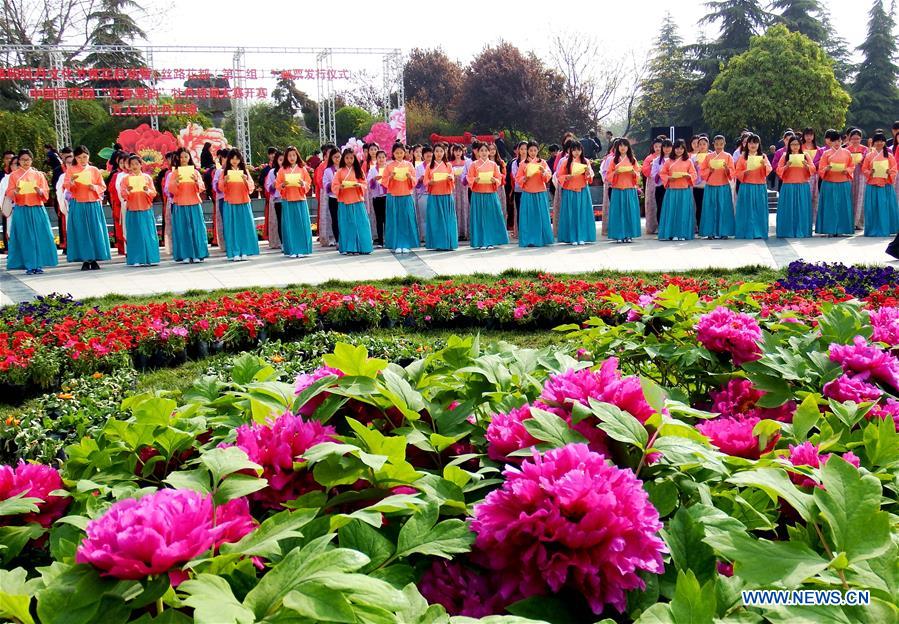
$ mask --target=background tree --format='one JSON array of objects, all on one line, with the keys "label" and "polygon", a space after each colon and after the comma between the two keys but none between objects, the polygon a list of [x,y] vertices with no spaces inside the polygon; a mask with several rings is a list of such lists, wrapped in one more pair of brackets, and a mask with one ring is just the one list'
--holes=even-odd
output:
[{"label": "background tree", "polygon": [[272,94],[276,109],[283,117],[288,118],[301,115],[306,128],[312,132],[318,132],[318,103],[313,100],[303,91],[296,87],[295,81],[289,78],[280,77]]},{"label": "background tree", "polygon": [[816,43],[822,44],[828,38],[829,30],[824,20],[825,12],[820,0],[773,0],[771,4],[772,9],[779,11],[779,19],[789,30],[801,33]]},{"label": "background tree", "polygon": [[419,105],[420,110],[428,110],[445,119],[449,119],[454,115],[460,96],[463,80],[463,71],[461,66],[446,55],[442,48],[427,49],[413,48],[405,60],[403,77],[406,102]]},{"label": "background tree", "polygon": [[433,109],[427,104],[423,104],[416,101],[408,101],[406,105],[406,117],[407,139],[410,143],[421,143],[430,142],[430,135],[434,133],[442,135],[455,135],[462,134],[464,130],[459,124],[447,118]]},{"label": "background tree", "polygon": [[360,138],[367,133],[375,119],[367,110],[354,106],[346,106],[337,110],[335,114],[335,125],[337,140],[338,144],[344,144],[349,138],[353,137]]},{"label": "background tree", "polygon": [[863,55],[851,92],[853,99],[849,117],[851,123],[869,132],[874,129],[891,123],[899,114],[899,90],[896,85],[899,78],[899,69],[894,61],[895,55],[895,45],[893,32],[895,25],[892,5],[889,12],[885,10],[883,0],[875,0],[869,12],[868,33],[863,43],[857,48]]},{"label": "background tree", "polygon": [[753,38],[749,51],[732,58],[716,79],[703,104],[704,114],[711,128],[735,137],[743,127],[753,128],[765,142],[772,141],[787,127],[809,126],[820,129],[843,127],[850,98],[835,79],[831,63],[821,47],[800,33],[790,33],[782,23],[770,28],[764,35]]},{"label": "background tree", "polygon": [[758,0],[714,0],[704,3],[709,12],[700,20],[700,24],[717,24],[719,28],[719,35],[710,48],[720,61],[724,62],[735,54],[740,54],[749,48],[750,39],[754,34],[758,34],[768,21],[768,15],[762,8]]},{"label": "background tree", "polygon": [[0,111],[0,144],[6,149],[12,149],[16,150],[24,148],[31,149],[33,153],[38,155],[38,167],[42,164],[41,156],[44,152],[43,147],[45,143],[53,143],[55,139],[55,131],[53,126],[52,119],[48,122],[43,116],[27,112]]},{"label": "background tree", "polygon": [[[122,67],[129,68],[146,67],[146,60],[142,51],[132,45],[136,40],[146,40],[146,34],[137,23],[132,14],[139,15],[143,10],[134,0],[99,0],[99,4],[89,14],[87,19],[90,30],[87,40],[88,46],[117,46],[117,50],[100,52],[92,51],[84,57],[84,64],[97,68],[111,68]],[[142,85],[139,80],[99,80],[88,83],[94,88],[132,87]]]}]

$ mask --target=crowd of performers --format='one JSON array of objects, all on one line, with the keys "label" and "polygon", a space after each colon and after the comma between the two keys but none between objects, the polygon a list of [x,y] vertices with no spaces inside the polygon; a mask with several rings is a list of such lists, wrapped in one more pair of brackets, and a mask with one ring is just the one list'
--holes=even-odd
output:
[{"label": "crowd of performers", "polygon": [[[501,158],[494,143],[472,142],[470,154],[463,145],[442,143],[411,147],[398,142],[386,150],[367,144],[360,159],[352,149],[326,145],[307,162],[295,147],[270,150],[270,161],[255,178],[238,149],[221,150],[215,157],[206,145],[198,169],[189,151],[181,147],[156,179],[143,172],[139,156],[116,151],[107,182],[83,145],[60,156],[62,168],[55,181],[60,239],[68,262],[82,262],[82,270],[95,270],[112,255],[102,200],[109,196],[116,248],[130,266],[154,266],[161,261],[154,202],[161,195],[164,241],[175,263],[198,263],[210,256],[202,198],[213,198],[213,240],[234,263],[260,253],[250,197],[260,191],[266,202],[262,238],[289,258],[301,258],[313,253],[313,229],[306,197],[318,197],[318,243],[348,255],[368,254],[381,245],[400,255],[422,246],[436,250],[457,250],[460,239],[477,249],[493,249],[517,238],[519,247],[543,247],[558,242],[581,246],[598,240],[590,187],[597,175],[603,182],[601,235],[625,244],[644,234],[673,241],[707,238],[767,239],[769,235],[768,179],[775,173],[779,181],[775,233],[776,237],[847,236],[861,230],[865,236],[887,237],[899,233],[897,194],[897,122],[891,140],[879,129],[863,144],[861,131],[827,131],[820,146],[813,130],[787,131],[778,149],[765,154],[759,136],[745,131],[734,151],[728,151],[724,136],[695,135],[690,142],[657,137],[645,158],[637,159],[627,138],[614,139],[596,172],[580,141],[570,134],[543,159],[539,143],[521,141],[508,161]],[[21,150],[9,164],[0,185],[9,236],[7,267],[37,274],[58,263],[56,245],[45,207],[51,195],[48,181],[29,150]],[[899,236],[886,251],[899,258]],[[644,196],[645,222],[641,221],[640,195]]]}]

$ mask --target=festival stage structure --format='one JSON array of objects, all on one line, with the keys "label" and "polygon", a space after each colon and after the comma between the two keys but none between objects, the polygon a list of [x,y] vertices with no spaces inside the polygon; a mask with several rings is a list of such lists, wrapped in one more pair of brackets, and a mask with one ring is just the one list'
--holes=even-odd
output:
[{"label": "festival stage structure", "polygon": [[[386,120],[391,110],[404,108],[403,56],[400,48],[320,48],[287,46],[247,47],[205,46],[134,46],[0,45],[0,80],[32,83],[33,87],[28,93],[32,100],[49,99],[53,102],[57,143],[61,146],[71,144],[68,101],[75,99],[102,99],[111,101],[111,115],[126,115],[132,112],[149,116],[151,128],[158,129],[159,115],[188,113],[193,105],[182,101],[218,99],[230,100],[235,123],[236,145],[249,159],[251,130],[249,112],[251,99],[267,99],[269,89],[252,87],[251,82],[276,79],[280,76],[316,83],[320,143],[336,142],[336,100],[338,83],[352,81],[354,70],[336,67],[334,61],[344,59],[380,59],[379,68],[383,82],[383,115]],[[136,51],[144,55],[145,67],[93,68],[79,66],[78,59],[94,53],[129,55]],[[156,67],[153,60],[173,54],[181,64],[186,56],[222,56],[230,60],[230,67],[215,69]],[[204,77],[216,80],[227,80],[228,88],[166,88],[161,85]],[[148,87],[88,89],[73,87],[77,83],[92,80],[140,82]],[[249,64],[247,58],[276,59],[277,67],[266,67],[261,71]],[[314,59],[314,67],[288,66],[294,59]],[[159,103],[160,96],[172,96],[176,103],[170,107]],[[141,100],[140,104],[121,105],[126,100]]]}]

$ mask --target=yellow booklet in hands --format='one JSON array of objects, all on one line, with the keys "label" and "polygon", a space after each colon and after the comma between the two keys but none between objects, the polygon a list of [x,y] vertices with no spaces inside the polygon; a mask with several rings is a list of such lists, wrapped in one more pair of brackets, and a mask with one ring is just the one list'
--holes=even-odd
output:
[{"label": "yellow booklet in hands", "polygon": [[84,170],[75,175],[75,181],[80,184],[86,185],[90,185],[94,182],[90,171]]},{"label": "yellow booklet in hands", "polygon": [[833,171],[840,172],[844,172],[846,168],[845,164],[843,163],[830,163],[831,170]]},{"label": "yellow booklet in hands", "polygon": [[244,181],[244,176],[243,171],[239,170],[232,169],[227,171],[227,182],[240,182]]},{"label": "yellow booklet in hands", "polygon": [[34,194],[36,191],[37,185],[34,180],[26,179],[19,179],[17,187],[17,191],[19,195]]},{"label": "yellow booklet in hands", "polygon": [[885,159],[880,160],[876,160],[872,162],[873,173],[873,177],[882,178],[886,178],[889,166],[889,161]]},{"label": "yellow booklet in hands", "polygon": [[751,155],[747,157],[747,170],[755,170],[760,168],[762,164],[762,156],[754,155],[756,156]]},{"label": "yellow booklet in hands", "polygon": [[129,188],[132,193],[144,191],[146,187],[145,182],[145,178],[142,176],[128,176],[128,184]]},{"label": "yellow booklet in hands", "polygon": [[538,174],[542,170],[542,166],[537,163],[528,163],[526,171],[526,175],[529,177]]},{"label": "yellow booklet in hands", "polygon": [[299,187],[302,180],[302,175],[299,173],[286,173],[285,176],[285,185],[291,187]]},{"label": "yellow booklet in hands", "polygon": [[706,159],[709,154],[708,152],[697,152],[695,155],[697,162],[702,163]]},{"label": "yellow booklet in hands", "polygon": [[679,171],[672,171],[670,175],[671,178],[673,178],[677,179],[687,177],[689,176],[689,172]]},{"label": "yellow booklet in hands", "polygon": [[353,180],[343,180],[341,183],[342,188],[351,188],[359,185],[357,182]]},{"label": "yellow booklet in hands", "polygon": [[806,163],[806,154],[789,154],[788,160],[790,165],[795,167],[802,166]]},{"label": "yellow booklet in hands", "polygon": [[408,178],[408,168],[404,167],[400,168],[394,168],[394,179],[404,181]]},{"label": "yellow booklet in hands", "polygon": [[442,182],[447,180],[449,176],[449,173],[440,172],[436,172],[431,175],[434,182]]},{"label": "yellow booklet in hands", "polygon": [[617,168],[618,173],[626,173],[633,172],[633,167],[629,165],[622,165]]},{"label": "yellow booklet in hands", "polygon": [[587,165],[583,163],[572,163],[571,171],[572,175],[581,175],[587,172]]},{"label": "yellow booklet in hands", "polygon": [[817,150],[804,150],[804,153],[808,156],[813,160],[817,154]]},{"label": "yellow booklet in hands", "polygon": [[457,167],[453,167],[453,172],[455,176],[460,176],[462,175],[464,171],[464,167],[460,166],[455,166]]},{"label": "yellow booklet in hands", "polygon": [[382,168],[378,168],[377,172],[378,176],[384,177],[383,176],[385,171],[385,167],[380,167]]},{"label": "yellow booklet in hands", "polygon": [[193,166],[179,166],[177,172],[178,170],[179,182],[189,182],[193,180],[193,176],[195,169]]},{"label": "yellow booklet in hands", "polygon": [[726,163],[724,159],[712,159],[709,163],[711,169],[719,170],[724,168]]},{"label": "yellow booklet in hands", "polygon": [[494,175],[492,171],[485,172],[478,172],[478,177],[477,175],[478,182],[484,184],[488,184],[492,183],[493,179],[493,175]]},{"label": "yellow booklet in hands", "polygon": [[859,164],[863,159],[864,155],[860,152],[853,152],[852,155],[852,159],[854,164]]}]

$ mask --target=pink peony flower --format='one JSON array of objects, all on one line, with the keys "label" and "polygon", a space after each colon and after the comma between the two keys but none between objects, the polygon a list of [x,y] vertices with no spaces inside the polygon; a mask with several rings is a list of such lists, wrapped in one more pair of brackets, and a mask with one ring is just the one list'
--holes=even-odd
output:
[{"label": "pink peony flower", "polygon": [[[643,294],[638,297],[637,306],[640,308],[645,310],[651,306],[655,300],[655,293],[650,294]],[[629,322],[633,322],[641,319],[643,315],[642,311],[635,308],[629,308],[627,313],[626,320]]]},{"label": "pink peony flower", "polygon": [[[76,552],[76,562],[91,564],[114,578],[134,580],[167,573],[215,546],[242,536],[252,529],[252,518],[247,519],[246,501],[235,500],[215,510],[211,495],[189,490],[163,489],[139,499],[126,499],[113,504],[103,515],[89,522],[86,531],[86,536]],[[212,518],[215,511],[219,512],[221,521],[216,524]]]},{"label": "pink peony flower", "polygon": [[697,340],[710,351],[730,354],[735,365],[739,366],[744,363],[756,360],[762,356],[758,343],[762,337],[761,330],[756,320],[747,314],[735,312],[722,306],[709,313],[702,316],[695,328],[697,332]]},{"label": "pink peony flower", "polygon": [[717,391],[711,391],[712,406],[711,411],[726,416],[756,416],[762,419],[771,419],[786,422],[792,422],[792,418],[796,408],[795,402],[789,401],[776,408],[760,408],[755,404],[765,395],[763,391],[756,389],[748,379],[736,378],[731,380]]},{"label": "pink peony flower", "polygon": [[851,401],[858,403],[869,401],[876,401],[882,396],[883,392],[878,387],[863,380],[858,377],[851,377],[848,375],[844,374],[824,385],[823,392],[824,396],[835,400],[841,403]]},{"label": "pink peony flower", "polygon": [[[825,465],[831,454],[820,454],[818,446],[807,441],[799,445],[789,445],[790,454],[788,459],[793,466],[809,466],[814,468],[818,468]],[[788,471],[791,481],[799,486],[812,487],[823,487],[818,481],[810,477],[800,473]],[[858,457],[851,452],[847,452],[842,455],[843,459],[857,468],[861,465]]]},{"label": "pink peony flower", "polygon": [[830,344],[830,360],[842,366],[844,372],[852,375],[862,381],[872,379],[888,384],[899,391],[899,360],[889,353],[875,346],[868,344],[864,337],[856,335],[852,345],[846,345]]},{"label": "pink peony flower", "polygon": [[728,577],[733,577],[733,564],[728,562],[722,561],[718,561],[716,565],[717,572],[723,576]]},{"label": "pink peony flower", "polygon": [[432,604],[441,604],[450,615],[455,615],[479,618],[502,613],[509,602],[503,601],[488,577],[456,561],[437,559],[423,574],[419,583],[421,594]]},{"label": "pink peony flower", "polygon": [[764,449],[759,449],[760,439],[752,433],[755,426],[761,419],[756,416],[738,416],[736,417],[721,417],[699,423],[696,427],[701,433],[709,438],[711,443],[723,452],[729,455],[751,459],[757,459],[763,454],[773,449],[780,436],[776,434],[771,437]]},{"label": "pink peony flower", "polygon": [[[342,377],[343,373],[337,369],[326,366],[322,366],[310,373],[302,373],[298,375],[295,381],[295,393],[297,396],[319,379],[332,375]],[[299,408],[298,415],[306,417],[311,417],[328,396],[328,392],[321,392]]]},{"label": "pink peony flower", "polygon": [[507,456],[513,452],[533,446],[540,442],[526,430],[523,421],[531,417],[530,405],[525,405],[505,413],[494,414],[485,434],[488,443],[488,456],[495,461],[515,461],[520,462],[523,458],[511,458]]},{"label": "pink peony flower", "polygon": [[0,465],[0,502],[23,493],[25,498],[35,498],[41,501],[36,503],[39,512],[0,517],[0,526],[15,524],[37,523],[46,528],[63,515],[70,503],[69,497],[51,496],[50,492],[66,489],[57,470],[47,465],[21,462],[15,468],[5,465]]},{"label": "pink peony flower", "polygon": [[237,542],[255,529],[257,523],[250,513],[249,502],[244,496],[230,501],[220,506],[215,509],[213,525],[219,532],[214,546],[218,547],[224,543]]},{"label": "pink peony flower", "polygon": [[873,328],[873,341],[886,343],[892,347],[899,346],[899,308],[895,307],[883,307],[879,309],[870,311],[870,322]]},{"label": "pink peony flower", "polygon": [[497,573],[498,595],[507,600],[559,591],[564,587],[572,588],[586,597],[594,613],[600,613],[608,603],[622,613],[626,607],[626,591],[646,587],[637,572],[641,570],[657,574],[663,571],[662,553],[666,552],[665,543],[657,536],[662,524],[641,483],[630,470],[617,468],[581,443],[549,451],[542,456],[536,453],[519,468],[507,467],[504,473],[506,480],[501,489],[491,492],[482,503],[475,506],[471,528],[477,535],[475,545],[480,563]]},{"label": "pink peony flower", "polygon": [[301,417],[286,413],[264,424],[245,425],[238,428],[235,446],[245,451],[250,460],[264,467],[262,477],[268,480],[268,487],[250,494],[250,499],[270,508],[280,508],[283,502],[292,500],[309,491],[319,489],[310,472],[302,469],[295,470],[293,465],[303,462],[302,454],[311,447],[321,443],[334,440],[335,430],[316,421],[306,421]]},{"label": "pink peony flower", "polygon": [[873,405],[870,411],[866,414],[866,418],[870,420],[876,418],[886,419],[890,418],[894,421],[897,431],[899,431],[899,402],[889,397],[884,403],[880,403]]}]

